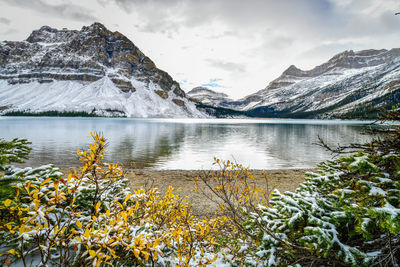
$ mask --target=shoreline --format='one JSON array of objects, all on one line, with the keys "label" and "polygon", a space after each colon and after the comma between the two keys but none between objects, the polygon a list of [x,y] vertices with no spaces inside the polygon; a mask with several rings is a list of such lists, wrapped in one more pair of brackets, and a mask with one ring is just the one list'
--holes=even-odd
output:
[{"label": "shoreline", "polygon": [[[200,193],[193,192],[195,188],[194,184],[196,177],[211,170],[160,170],[138,169],[123,168],[125,176],[129,181],[128,185],[132,191],[142,188],[148,189],[152,187],[158,187],[160,193],[162,196],[170,185],[174,187],[174,193],[178,194],[192,204],[192,214],[197,217],[203,218],[215,214],[218,210],[217,204]],[[267,188],[264,173],[265,172],[268,179],[268,184],[270,190],[273,186],[281,192],[290,191],[295,191],[299,184],[304,182],[305,172],[312,172],[318,170],[317,168],[285,169],[261,170],[249,170],[254,175],[256,186],[266,190]],[[200,190],[208,190],[200,179],[198,186]],[[70,172],[71,168],[60,168],[60,171],[66,175]]]},{"label": "shoreline", "polygon": [[[174,192],[187,199],[189,203],[193,204],[192,209],[194,215],[200,217],[208,216],[215,213],[218,209],[216,203],[206,198],[200,193],[194,193],[194,184],[196,177],[209,170],[157,170],[135,169],[125,169],[125,177],[129,179],[129,185],[132,190],[138,189],[142,187],[147,188],[154,186],[158,187],[161,194],[164,194],[169,185],[174,186]],[[281,192],[290,191],[294,191],[304,180],[306,172],[315,171],[319,168],[309,168],[307,169],[291,169],[269,170],[250,170],[254,176],[257,186],[266,189],[266,184],[263,172],[266,171],[269,186],[275,186]],[[199,180],[198,186],[201,190],[207,188]]]}]

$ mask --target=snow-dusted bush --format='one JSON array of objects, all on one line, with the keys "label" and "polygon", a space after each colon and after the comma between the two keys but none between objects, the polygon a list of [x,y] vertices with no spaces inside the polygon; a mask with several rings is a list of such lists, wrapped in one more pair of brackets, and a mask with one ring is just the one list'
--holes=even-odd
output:
[{"label": "snow-dusted bush", "polygon": [[82,163],[80,169],[65,176],[56,167],[49,165],[34,169],[30,168],[23,169],[7,166],[6,175],[0,179],[9,181],[15,190],[13,197],[6,199],[0,204],[1,220],[0,228],[1,254],[1,262],[7,265],[17,262],[25,266],[34,265],[47,266],[51,265],[64,266],[90,265],[99,266],[174,265],[186,266],[191,265],[209,264],[218,259],[214,241],[224,220],[214,219],[198,221],[190,214],[190,205],[183,199],[174,193],[171,186],[163,196],[154,188],[146,191],[141,189],[131,193],[122,170],[117,164],[106,164],[102,162],[106,145],[104,137],[92,133],[94,142],[87,151],[77,151]]},{"label": "snow-dusted bush", "polygon": [[[262,193],[263,198],[259,198],[261,191],[248,181],[252,179],[251,172],[239,165],[228,162],[221,162],[221,172],[206,175],[200,179],[208,186],[215,198],[227,213],[228,221],[234,231],[225,233],[225,240],[229,241],[225,251],[229,251],[225,258],[231,265],[266,266],[366,266],[372,265],[391,266],[398,266],[400,261],[400,128],[397,124],[390,127],[378,127],[373,130],[378,136],[368,144],[355,144],[345,147],[340,147],[336,152],[358,151],[340,158],[320,164],[318,171],[306,174],[306,179],[295,192],[281,193],[277,190]],[[387,118],[400,121],[400,110],[387,113]]]},{"label": "snow-dusted bush", "polygon": [[379,165],[382,160],[389,160],[396,164],[400,163],[400,158],[397,154],[382,158],[377,155],[372,155],[361,153],[321,164],[321,171],[314,173],[308,173],[306,180],[295,192],[286,192],[282,194],[277,191],[273,192],[269,207],[260,207],[261,213],[251,215],[247,225],[248,229],[256,232],[261,230],[256,226],[262,224],[270,232],[263,232],[260,236],[260,245],[255,253],[257,258],[265,265],[286,265],[298,263],[302,265],[314,264],[319,265],[341,265],[346,264],[356,266],[373,264],[381,261],[395,263],[400,251],[400,179],[399,172],[389,173]]}]

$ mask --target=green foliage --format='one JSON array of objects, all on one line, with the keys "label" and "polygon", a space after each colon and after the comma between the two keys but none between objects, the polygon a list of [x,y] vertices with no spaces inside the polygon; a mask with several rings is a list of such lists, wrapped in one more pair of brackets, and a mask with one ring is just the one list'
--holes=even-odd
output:
[{"label": "green foliage", "polygon": [[16,138],[11,141],[7,141],[2,139],[0,139],[0,170],[5,170],[5,165],[12,163],[22,163],[29,158],[28,157],[28,156],[31,150],[30,146],[31,142],[29,142],[25,139],[20,139]]},{"label": "green foliage", "polygon": [[12,186],[21,181],[21,177],[7,176],[2,175],[2,172],[7,173],[9,169],[9,164],[16,163],[22,163],[29,158],[28,157],[31,150],[30,143],[25,139],[20,139],[16,138],[11,141],[0,139],[0,201],[1,201],[14,196],[15,190]]},{"label": "green foliage", "polygon": [[[307,266],[313,263],[323,265],[345,264],[354,266],[369,265],[379,261],[380,257],[373,257],[369,255],[377,255],[381,256],[388,253],[388,246],[382,248],[382,243],[389,239],[398,240],[390,245],[400,248],[398,241],[400,234],[400,182],[397,173],[387,173],[383,163],[389,158],[376,155],[370,155],[361,152],[355,155],[346,156],[334,161],[325,162],[320,165],[320,171],[315,173],[308,173],[306,180],[295,192],[288,192],[282,193],[274,191],[268,206],[260,207],[260,212],[254,212],[248,215],[248,221],[243,224],[251,236],[261,236],[259,245],[255,251],[247,251],[248,255],[253,253],[256,263],[267,266],[285,266],[297,263]],[[400,155],[391,155],[390,161],[400,161]]]}]

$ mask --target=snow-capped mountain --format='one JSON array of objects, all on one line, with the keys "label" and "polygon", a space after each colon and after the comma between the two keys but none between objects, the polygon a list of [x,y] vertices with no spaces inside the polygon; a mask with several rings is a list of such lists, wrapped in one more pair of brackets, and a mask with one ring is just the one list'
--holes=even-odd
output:
[{"label": "snow-capped mountain", "polygon": [[104,116],[153,117],[205,117],[203,113],[196,109],[195,105],[187,99],[184,92],[168,73],[157,68],[153,61],[142,53],[128,38],[118,32],[111,32],[99,23],[95,23],[90,26],[84,27],[79,31],[66,29],[58,30],[46,26],[34,31],[25,41],[17,42],[4,41],[0,43],[0,113],[5,114],[12,112],[40,113],[47,111],[70,112],[83,112]]},{"label": "snow-capped mountain", "polygon": [[392,49],[388,50],[382,50],[346,51],[335,56],[327,62],[308,71],[301,70],[292,65],[279,77],[273,81],[264,89],[237,101],[212,104],[216,107],[232,109],[250,116],[281,117],[362,117],[371,116],[378,107],[389,107],[400,102],[400,49]]},{"label": "snow-capped mountain", "polygon": [[193,101],[208,105],[210,104],[219,105],[224,105],[225,103],[229,103],[233,101],[227,94],[219,92],[213,91],[206,87],[196,87],[188,92],[187,91],[187,96]]}]

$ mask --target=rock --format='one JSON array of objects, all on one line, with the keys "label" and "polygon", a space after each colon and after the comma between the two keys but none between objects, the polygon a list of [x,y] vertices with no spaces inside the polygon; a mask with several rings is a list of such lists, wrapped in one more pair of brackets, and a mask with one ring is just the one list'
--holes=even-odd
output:
[{"label": "rock", "polygon": [[126,81],[117,79],[111,79],[114,84],[124,92],[135,92],[136,90],[132,85],[130,81]]},{"label": "rock", "polygon": [[177,99],[172,99],[173,102],[177,105],[181,107],[183,107],[185,104],[183,100]]},{"label": "rock", "polygon": [[161,97],[161,98],[166,99],[169,97],[167,92],[166,92],[162,90],[156,90],[155,93]]},{"label": "rock", "polygon": [[[25,42],[0,42],[0,77],[6,76],[6,79],[12,79],[21,80],[27,78],[36,81],[51,79],[58,80],[78,80],[92,82],[106,76],[107,69],[115,69],[114,82],[121,90],[134,92],[135,88],[128,82],[124,82],[138,76],[142,80],[147,79],[148,83],[152,82],[165,91],[172,91],[179,97],[185,96],[179,85],[168,73],[157,68],[154,62],[136,47],[129,39],[119,32],[112,32],[100,23],[94,23],[89,26],[84,26],[80,31],[64,29],[59,30],[46,26],[32,32]],[[25,73],[33,77],[24,77]]]}]

